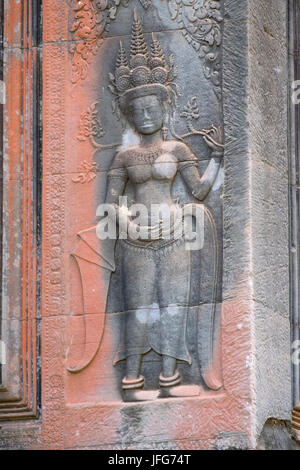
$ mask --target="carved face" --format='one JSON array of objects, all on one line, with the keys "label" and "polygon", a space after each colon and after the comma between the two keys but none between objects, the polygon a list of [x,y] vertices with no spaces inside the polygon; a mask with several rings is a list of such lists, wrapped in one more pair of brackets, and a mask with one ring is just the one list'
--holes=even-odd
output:
[{"label": "carved face", "polygon": [[150,135],[160,130],[163,124],[163,109],[162,105],[160,101],[156,95],[150,95],[133,99],[131,103],[130,118],[137,131],[141,134]]}]

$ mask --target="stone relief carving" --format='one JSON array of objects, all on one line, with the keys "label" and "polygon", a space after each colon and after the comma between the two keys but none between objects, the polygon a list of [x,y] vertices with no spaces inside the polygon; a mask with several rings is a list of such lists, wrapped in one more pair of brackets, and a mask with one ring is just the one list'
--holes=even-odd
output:
[{"label": "stone relief carving", "polygon": [[148,66],[148,52],[147,47],[144,41],[141,23],[137,21],[133,23],[130,64],[128,63],[126,53],[121,41],[120,47],[116,63],[116,75],[110,74],[109,77],[112,84],[108,86],[114,96],[113,105],[113,112],[117,113],[118,119],[120,116],[120,111],[124,105],[122,102],[122,94],[128,90],[133,86],[137,87],[141,85],[149,84],[161,84],[167,89],[168,95],[168,100],[166,100],[169,105],[177,105],[177,98],[178,93],[175,81],[177,74],[177,68],[174,62],[174,56],[172,53],[169,58],[169,65],[167,65],[165,57],[159,42],[152,33],[151,54],[149,61],[150,69]]},{"label": "stone relief carving", "polygon": [[221,150],[223,147],[223,145],[219,143],[222,141],[221,129],[217,127],[212,124],[211,129],[206,129],[198,130],[194,127],[193,122],[194,120],[198,120],[200,116],[196,97],[192,97],[188,102],[181,112],[180,116],[186,119],[189,132],[180,136],[180,139],[184,139],[191,136],[197,136],[195,135],[205,136],[209,139],[211,143]]},{"label": "stone relief carving", "polygon": [[[186,39],[198,53],[200,58],[203,62],[204,72],[207,79],[211,80],[213,87],[219,100],[221,96],[221,54],[220,47],[222,39],[222,27],[223,19],[219,0],[160,0],[168,2],[168,7],[172,20],[176,21],[179,27],[183,29],[183,34]],[[73,83],[86,79],[88,67],[102,43],[104,35],[108,32],[111,21],[116,19],[117,12],[120,5],[127,7],[129,0],[77,0],[73,7],[75,18],[71,30],[74,35],[75,39],[79,40],[78,44],[74,44],[71,50],[73,74]],[[152,0],[139,0],[146,10],[151,4]]]},{"label": "stone relief carving", "polygon": [[[98,140],[105,136],[105,132],[102,126],[101,118],[98,111],[99,102],[94,102],[82,113],[79,124],[79,131],[77,138],[80,142],[88,140],[94,149],[93,156],[94,157],[95,152],[116,147],[120,144],[119,143],[113,144],[101,144]],[[71,179],[75,183],[84,183],[93,181],[100,169],[98,164],[95,161],[89,162],[85,159],[80,165],[78,169],[79,175]]]},{"label": "stone relief carving", "polygon": [[170,13],[172,19],[177,22],[180,27],[184,28],[183,34],[186,39],[197,52],[204,63],[204,72],[207,79],[211,80],[216,94],[219,99],[221,95],[221,79],[220,75],[221,71],[221,53],[220,48],[222,37],[221,28],[223,20],[221,13],[221,8],[219,0],[167,0]]},{"label": "stone relief carving", "polygon": [[[72,361],[72,343],[70,347],[68,371],[79,372],[90,364],[98,351],[103,334],[108,293],[112,273],[118,268],[121,274],[123,310],[121,314],[121,335],[118,349],[113,360],[115,366],[121,361],[125,362],[125,374],[122,381],[123,396],[125,401],[149,400],[157,398],[198,395],[199,389],[180,385],[182,378],[178,368],[178,362],[190,365],[192,361],[186,336],[191,287],[191,233],[187,227],[194,225],[199,232],[205,217],[212,230],[216,250],[217,246],[213,217],[210,211],[203,203],[215,182],[219,171],[223,153],[222,130],[214,125],[209,129],[196,130],[191,122],[200,116],[195,96],[191,98],[180,114],[186,119],[189,133],[170,139],[166,126],[170,106],[176,97],[176,74],[173,59],[168,64],[161,44],[153,34],[150,46],[145,40],[140,20],[135,9],[133,21],[129,57],[125,46],[120,42],[114,74],[110,74],[111,88],[117,106],[138,135],[139,142],[117,152],[108,173],[106,204],[114,211],[107,217],[102,217],[98,225],[82,231],[78,234],[80,241],[72,254],[79,267],[83,292],[83,311],[86,317],[85,350],[79,360]],[[153,350],[161,359],[161,369],[159,377],[159,390],[144,390],[145,379],[141,372],[144,359]],[[198,167],[198,158],[182,140],[189,135],[201,136],[211,152],[210,162],[201,177]],[[82,117],[80,138],[94,138],[102,128],[94,103]],[[172,198],[171,189],[178,173],[196,202],[182,203]],[[123,204],[125,187],[129,181],[133,185],[134,199],[129,207]],[[103,229],[112,219],[117,225],[117,237],[103,237]],[[208,387],[217,390],[222,386],[210,369],[210,377],[205,381]],[[96,303],[97,287],[90,279],[98,279],[101,284],[101,302]],[[211,358],[213,354],[212,326],[208,340]],[[159,209],[155,216],[151,212],[154,206]],[[194,249],[198,251],[203,248],[201,243]],[[215,277],[210,284],[216,285]],[[212,298],[213,310],[216,301]],[[217,252],[213,260],[216,265]],[[88,174],[91,167],[87,164]]]},{"label": "stone relief carving", "polygon": [[99,104],[98,102],[94,102],[86,111],[82,113],[79,126],[80,127],[78,137],[77,135],[78,140],[83,141],[90,139],[92,144],[97,147],[96,139],[99,139],[105,135],[105,133],[102,127],[101,119],[98,112],[97,108]]},{"label": "stone relief carving", "polygon": [[[47,314],[59,315],[61,313],[64,298],[63,279],[64,274],[60,257],[62,252],[63,242],[62,234],[64,230],[65,223],[64,218],[64,210],[65,190],[66,184],[63,175],[59,173],[64,170],[64,140],[65,138],[63,125],[65,116],[64,91],[62,85],[64,79],[63,70],[63,53],[59,47],[55,47],[46,52],[45,60],[46,62],[46,78],[47,102],[50,103],[47,112],[50,117],[47,122],[48,130],[45,140],[47,148],[51,152],[50,169],[50,174],[48,178],[49,189],[46,203],[50,216],[50,222],[45,232],[47,236],[50,248],[47,257],[49,269],[49,283],[46,290],[46,297],[48,309]],[[55,66],[50,67],[50,59]],[[51,88],[47,85],[49,83],[53,84]]]},{"label": "stone relief carving", "polygon": [[103,37],[109,29],[110,22],[116,18],[116,14],[120,4],[128,6],[128,0],[75,0],[71,3],[74,13],[74,20],[71,31],[78,43],[73,45],[71,49],[72,59],[72,70],[73,74],[72,81],[75,83],[86,78],[88,67],[102,43]]},{"label": "stone relief carving", "polygon": [[80,173],[77,177],[71,178],[74,183],[82,183],[90,182],[95,179],[100,168],[96,162],[92,162],[90,163],[85,160],[81,163],[81,164],[79,168]]},{"label": "stone relief carving", "polygon": [[[97,54],[98,50],[102,43],[102,39],[109,30],[111,21],[116,19],[117,12],[120,5],[127,7],[130,0],[73,0],[71,4],[74,12],[74,21],[70,30],[74,34],[74,38],[80,42],[71,48],[73,76],[72,81],[75,83],[86,78],[89,65],[93,59],[93,56]],[[146,9],[151,5],[152,0],[140,0],[141,5]]]},{"label": "stone relief carving", "polygon": [[152,0],[140,0],[140,2],[145,9],[148,9],[151,4],[152,4]]}]

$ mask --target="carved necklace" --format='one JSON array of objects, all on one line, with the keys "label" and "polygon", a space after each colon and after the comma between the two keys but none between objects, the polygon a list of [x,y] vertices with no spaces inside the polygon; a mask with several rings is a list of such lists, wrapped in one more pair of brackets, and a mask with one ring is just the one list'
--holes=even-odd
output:
[{"label": "carved necklace", "polygon": [[153,146],[150,148],[135,150],[133,154],[133,156],[134,160],[140,163],[150,164],[152,165],[156,160],[163,152],[161,146],[156,145],[158,146]]}]

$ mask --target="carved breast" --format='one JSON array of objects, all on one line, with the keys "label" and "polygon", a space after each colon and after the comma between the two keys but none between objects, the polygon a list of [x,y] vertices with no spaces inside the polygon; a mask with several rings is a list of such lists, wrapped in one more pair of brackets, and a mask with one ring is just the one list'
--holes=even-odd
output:
[{"label": "carved breast", "polygon": [[143,163],[133,164],[127,166],[128,175],[131,181],[134,183],[140,184],[147,181],[151,179],[162,180],[173,180],[177,172],[177,160],[175,156],[169,153],[164,153],[159,156],[153,161]]},{"label": "carved breast", "polygon": [[166,179],[170,180],[174,178],[177,172],[177,160],[175,156],[169,153],[164,153],[156,159],[153,165],[152,172],[152,177],[155,179]]}]

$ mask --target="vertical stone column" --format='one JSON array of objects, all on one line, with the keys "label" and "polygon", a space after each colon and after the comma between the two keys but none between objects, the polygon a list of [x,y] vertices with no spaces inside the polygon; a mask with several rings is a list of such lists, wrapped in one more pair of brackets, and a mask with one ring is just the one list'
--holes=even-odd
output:
[{"label": "vertical stone column", "polygon": [[38,203],[40,183],[38,179],[39,123],[39,48],[38,35],[39,7],[29,0],[22,2],[11,0],[0,3],[3,36],[1,42],[1,58],[3,58],[3,74],[1,82],[1,106],[3,113],[0,132],[1,146],[1,208],[2,228],[0,237],[2,256],[0,332],[1,348],[5,353],[0,369],[0,421],[35,418],[38,414],[38,382],[39,378],[37,357],[39,320],[37,272],[38,268],[39,222]]},{"label": "vertical stone column", "polygon": [[293,412],[293,426],[296,438],[300,441],[300,398],[299,394],[300,384],[299,341],[300,337],[299,318],[299,221],[299,186],[300,134],[299,130],[300,116],[299,91],[300,67],[300,54],[299,50],[300,42],[300,14],[298,2],[295,0],[290,2],[290,18],[289,22],[290,30],[290,47],[291,53],[290,62],[291,80],[296,82],[291,84],[291,89],[295,92],[291,97],[290,119],[291,123],[290,138],[291,150],[290,175],[291,219],[291,284],[290,288],[291,296],[292,345],[293,369],[293,405],[295,406]]},{"label": "vertical stone column", "polygon": [[[259,0],[226,1],[224,41],[223,81],[224,115],[226,139],[224,205],[224,305],[233,310],[241,308],[244,312],[235,327],[241,330],[241,344],[232,346],[232,356],[237,360],[244,348],[248,349],[243,367],[248,371],[248,380],[238,386],[247,390],[251,415],[249,426],[253,447],[265,421],[270,417],[290,419],[291,411],[291,372],[289,304],[289,219],[288,186],[289,153],[288,148],[288,64],[287,3],[277,0],[266,2]],[[247,337],[242,331],[248,329]]]}]

